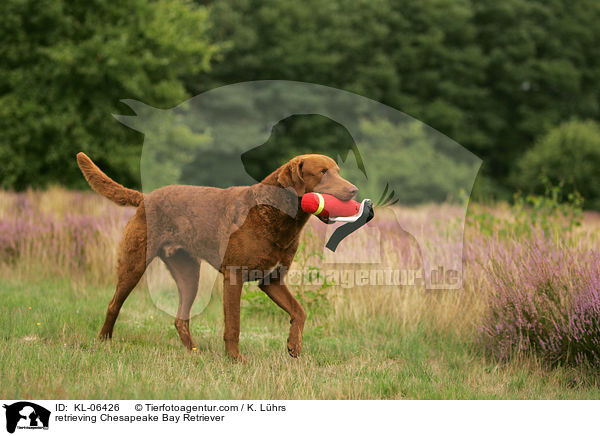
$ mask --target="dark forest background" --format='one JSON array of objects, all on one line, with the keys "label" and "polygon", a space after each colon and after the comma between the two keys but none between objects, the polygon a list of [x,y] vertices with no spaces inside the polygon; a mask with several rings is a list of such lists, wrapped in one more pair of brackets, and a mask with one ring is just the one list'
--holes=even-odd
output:
[{"label": "dark forest background", "polygon": [[[482,158],[484,163],[475,188],[476,197],[508,199],[514,191],[542,192],[545,183],[563,184],[566,192],[577,191],[583,195],[586,207],[600,209],[600,47],[600,2],[593,0],[560,1],[514,0],[342,0],[293,2],[278,0],[183,1],[179,0],[5,0],[0,5],[0,186],[6,189],[42,188],[56,183],[76,189],[86,186],[73,158],[78,151],[88,152],[105,171],[125,185],[139,187],[139,158],[144,136],[116,122],[111,114],[131,112],[120,99],[136,99],[156,107],[169,108],[201,92],[230,83],[266,79],[297,80],[341,88],[387,104],[430,125]],[[270,163],[286,159],[289,154],[309,151],[334,152],[348,137],[344,129],[322,116],[297,116],[279,124],[269,148]],[[261,158],[250,163],[260,167]]]}]

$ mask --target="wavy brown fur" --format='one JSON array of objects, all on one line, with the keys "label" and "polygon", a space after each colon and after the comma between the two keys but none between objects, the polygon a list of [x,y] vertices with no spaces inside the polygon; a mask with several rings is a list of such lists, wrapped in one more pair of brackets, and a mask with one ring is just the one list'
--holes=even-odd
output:
[{"label": "wavy brown fur", "polygon": [[[303,155],[292,159],[256,185],[222,189],[211,187],[176,185],[165,186],[145,195],[124,187],[110,179],[84,153],[78,153],[77,159],[82,172],[93,189],[118,204],[138,206],[135,216],[128,223],[118,250],[117,273],[117,288],[108,308],[104,324],[99,336],[102,340],[112,338],[114,325],[122,305],[142,276],[149,262],[157,256],[166,264],[178,287],[179,301],[175,326],[184,345],[191,350],[196,350],[189,327],[190,311],[198,290],[200,265],[204,260],[223,274],[224,341],[227,354],[235,360],[244,360],[239,350],[241,292],[244,281],[259,280],[259,286],[273,301],[290,315],[290,329],[287,345],[288,353],[294,358],[300,354],[303,328],[306,317],[304,310],[285,285],[284,278],[298,248],[301,230],[310,216],[299,209],[291,216],[275,205],[298,207],[297,196],[316,190],[348,200],[353,197],[357,188],[339,175],[339,168],[332,159],[321,155]],[[244,275],[244,271],[262,271],[260,278]]]},{"label": "wavy brown fur", "polygon": [[85,178],[94,191],[116,203],[123,206],[139,206],[143,199],[143,194],[138,191],[126,188],[110,178],[101,170],[96,166],[88,156],[81,152],[77,154],[77,162]]}]

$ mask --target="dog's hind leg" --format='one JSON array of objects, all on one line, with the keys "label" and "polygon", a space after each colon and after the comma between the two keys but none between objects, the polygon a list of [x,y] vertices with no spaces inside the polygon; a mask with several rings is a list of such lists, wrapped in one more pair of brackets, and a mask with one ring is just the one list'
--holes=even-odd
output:
[{"label": "dog's hind leg", "polygon": [[178,333],[185,347],[191,350],[196,348],[191,336],[189,325],[190,315],[190,311],[197,294],[199,282],[200,263],[183,250],[177,250],[169,256],[160,256],[167,266],[177,285],[179,293],[179,304],[175,324]]},{"label": "dog's hind leg", "polygon": [[117,272],[118,276],[116,291],[108,307],[104,324],[99,335],[100,339],[104,340],[112,337],[113,329],[120,310],[124,302],[139,281],[143,274],[149,261],[151,260],[153,256],[147,256],[147,233],[145,213],[143,207],[139,207],[135,216],[128,222],[121,241],[118,252]]}]

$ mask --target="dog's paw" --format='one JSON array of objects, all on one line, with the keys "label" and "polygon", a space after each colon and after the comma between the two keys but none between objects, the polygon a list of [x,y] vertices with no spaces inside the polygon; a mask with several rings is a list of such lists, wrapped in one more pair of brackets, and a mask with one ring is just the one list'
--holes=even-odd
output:
[{"label": "dog's paw", "polygon": [[242,363],[246,362],[246,360],[244,356],[239,352],[238,343],[237,341],[229,341],[225,340],[225,346],[226,352],[229,358],[235,362],[239,362]]},{"label": "dog's paw", "polygon": [[291,341],[288,339],[287,343],[287,347],[288,353],[291,357],[296,358],[300,356],[301,344],[298,340],[298,342]]},{"label": "dog's paw", "polygon": [[241,354],[240,353],[234,354],[229,353],[228,356],[234,363],[247,363],[247,359]]},{"label": "dog's paw", "polygon": [[98,335],[98,339],[103,342],[108,341],[112,339],[112,334],[106,332],[102,332]]}]

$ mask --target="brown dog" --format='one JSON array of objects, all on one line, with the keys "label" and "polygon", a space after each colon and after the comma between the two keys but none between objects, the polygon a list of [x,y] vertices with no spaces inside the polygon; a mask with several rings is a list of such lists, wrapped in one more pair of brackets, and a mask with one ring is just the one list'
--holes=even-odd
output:
[{"label": "brown dog", "polygon": [[[223,300],[225,328],[224,338],[227,355],[237,360],[244,360],[238,349],[240,329],[240,306],[243,281],[259,279],[259,286],[273,301],[290,315],[291,326],[287,343],[288,352],[293,357],[299,356],[302,342],[302,333],[306,316],[304,310],[282,281],[297,251],[301,230],[310,216],[300,209],[299,198],[307,192],[319,192],[333,195],[342,200],[351,200],[359,189],[339,175],[339,168],[331,158],[321,155],[301,155],[289,161],[256,185],[221,189],[217,188],[179,185],[166,186],[145,195],[140,192],[126,188],[109,178],[84,153],[78,153],[77,160],[80,168],[89,184],[95,191],[120,205],[137,206],[137,212],[127,225],[118,252],[118,280],[115,294],[108,307],[105,322],[99,335],[101,339],[111,338],[115,322],[123,303],[140,279],[151,260],[157,256],[165,262],[177,285],[179,293],[179,303],[175,326],[184,345],[189,349],[195,348],[189,329],[190,310],[196,296],[199,282],[200,261],[205,260],[224,275]],[[246,271],[265,271],[262,277],[249,277]]]}]

